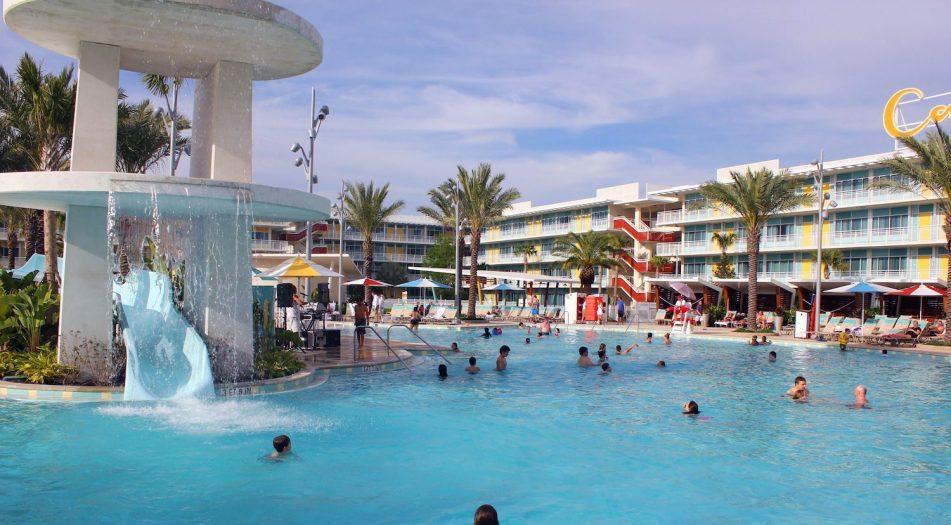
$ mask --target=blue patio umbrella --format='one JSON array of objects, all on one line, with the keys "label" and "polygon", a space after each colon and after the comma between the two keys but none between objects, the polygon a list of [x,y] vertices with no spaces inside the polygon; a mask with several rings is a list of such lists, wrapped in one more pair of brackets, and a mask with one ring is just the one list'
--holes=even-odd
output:
[{"label": "blue patio umbrella", "polygon": [[826,291],[828,293],[858,293],[862,294],[862,326],[864,326],[865,320],[865,298],[864,293],[887,293],[896,291],[896,289],[860,280],[860,281],[843,286],[831,289]]},{"label": "blue patio umbrella", "polygon": [[[515,291],[524,291],[524,289],[504,282],[482,288],[485,291],[495,291],[497,294],[497,300],[498,298],[498,293],[501,292],[504,294],[504,292]],[[505,303],[504,298],[502,303]]]},{"label": "blue patio umbrella", "polygon": [[[427,288],[434,289],[436,288],[449,289],[450,286],[432,280],[427,278],[421,278],[415,280],[397,285],[397,287],[408,288]],[[435,299],[435,292],[433,289],[433,295]]]}]

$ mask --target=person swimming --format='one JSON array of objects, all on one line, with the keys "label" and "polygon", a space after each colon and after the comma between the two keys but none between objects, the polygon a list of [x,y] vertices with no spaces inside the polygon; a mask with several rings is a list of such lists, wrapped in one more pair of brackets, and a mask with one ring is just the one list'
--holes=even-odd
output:
[{"label": "person swimming", "polygon": [[495,327],[494,329],[493,327],[492,334],[495,335],[500,335],[504,332],[503,331],[501,327]]},{"label": "person swimming", "polygon": [[531,339],[528,337],[526,337],[525,340],[525,344],[529,344],[531,343]]},{"label": "person swimming", "polygon": [[492,336],[488,327],[487,326],[484,330],[483,334],[481,334],[481,337],[486,338],[491,338]]},{"label": "person swimming", "polygon": [[767,336],[763,335],[761,336],[760,345],[762,346],[772,344],[770,343],[772,342],[768,341]]},{"label": "person swimming", "polygon": [[[789,389],[785,394],[791,396],[795,399],[804,399],[808,397],[809,391],[807,387],[806,388],[807,383],[806,379],[802,376],[797,376],[794,381],[794,386]],[[796,397],[797,393],[799,393],[799,397]]]},{"label": "person swimming", "polygon": [[555,327],[555,335],[556,337],[560,336],[560,328]]},{"label": "person swimming", "polygon": [[438,375],[440,379],[444,379],[448,378],[448,370],[446,365],[441,363],[438,367]]},{"label": "person swimming", "polygon": [[759,343],[756,336],[754,335],[753,335],[750,342],[749,341],[749,345],[754,346],[759,346]]},{"label": "person swimming", "polygon": [[660,360],[657,364],[657,368],[665,368],[666,366],[666,364],[664,360]]},{"label": "person swimming", "polygon": [[591,367],[595,366],[588,354],[589,352],[587,346],[581,346],[579,349],[579,357],[577,361],[578,365],[585,368]]},{"label": "person swimming", "polygon": [[670,333],[665,333],[663,337],[665,346],[666,345],[670,345],[671,344],[671,340]]},{"label": "person swimming", "polygon": [[[636,343],[634,343],[625,349],[624,353],[626,354],[631,352],[634,348],[638,348],[640,346]],[[620,348],[620,345],[618,345],[618,348]]]},{"label": "person swimming", "polygon": [[597,354],[598,358],[598,362],[599,364],[607,362],[608,360],[606,349],[603,348],[598,350]]},{"label": "person swimming", "polygon": [[610,364],[607,362],[605,362],[601,364],[601,370],[602,370],[601,374],[607,374],[611,373],[612,370]]},{"label": "person swimming", "polygon": [[272,442],[273,448],[276,450],[269,456],[272,458],[279,458],[291,452],[292,448],[290,437],[286,435],[280,435],[273,438]]},{"label": "person swimming", "polygon": [[456,342],[452,342],[451,345],[450,349],[453,353],[457,353],[461,352],[461,351],[457,343]]},{"label": "person swimming", "polygon": [[648,344],[652,343],[653,334],[652,332],[648,332],[646,336],[645,343],[649,343]]},{"label": "person swimming", "polygon": [[853,394],[855,398],[855,402],[848,407],[853,408],[872,408],[869,406],[869,402],[866,396],[867,394],[867,388],[863,385],[860,384],[855,387]]},{"label": "person swimming", "polygon": [[770,351],[768,355],[768,358],[769,362],[775,362],[777,358],[777,355],[775,351]]},{"label": "person swimming", "polygon": [[499,356],[496,362],[496,371],[504,371],[507,367],[507,358],[510,352],[510,348],[506,345],[501,345],[499,352]]},{"label": "person swimming", "polygon": [[695,415],[700,413],[699,406],[695,401],[691,400],[687,402],[682,406],[682,413],[688,415]]},{"label": "person swimming", "polygon": [[616,345],[615,348],[615,354],[618,355],[622,354],[623,352],[621,345]]},{"label": "person swimming", "polygon": [[474,356],[469,358],[468,363],[469,361],[469,366],[464,370],[471,374],[476,374],[481,370],[476,364],[477,360]]}]

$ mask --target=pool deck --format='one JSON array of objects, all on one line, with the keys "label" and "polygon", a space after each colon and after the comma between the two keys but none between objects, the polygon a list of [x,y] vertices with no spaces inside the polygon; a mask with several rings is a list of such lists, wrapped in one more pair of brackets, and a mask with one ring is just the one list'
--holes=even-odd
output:
[{"label": "pool deck", "polygon": [[[646,322],[629,325],[616,323],[567,325],[552,322],[552,329],[564,328],[611,332],[629,332],[633,336],[638,333],[636,339],[643,339],[645,332],[653,332],[658,339],[669,330],[671,326]],[[900,352],[936,356],[951,358],[951,347],[921,344],[915,347],[867,344],[850,341],[849,348],[878,351]],[[691,334],[672,333],[672,338],[698,338],[718,340],[729,340],[748,341],[753,332],[736,332],[734,328],[714,327],[695,329]],[[425,338],[427,332],[443,330],[457,331],[499,327],[504,330],[519,329],[516,323],[509,322],[442,324],[423,323],[419,333]],[[770,341],[781,346],[795,345],[816,348],[826,348],[838,350],[838,341],[817,341],[813,339],[802,339],[787,335],[764,334],[756,333],[757,337],[766,335]],[[423,344],[403,343],[402,348],[425,355],[428,350]],[[352,324],[342,323],[332,323],[337,327],[352,328]],[[388,323],[371,323],[375,327],[388,327]],[[537,327],[537,324],[526,323],[526,326]],[[436,347],[444,351],[446,347]]]}]

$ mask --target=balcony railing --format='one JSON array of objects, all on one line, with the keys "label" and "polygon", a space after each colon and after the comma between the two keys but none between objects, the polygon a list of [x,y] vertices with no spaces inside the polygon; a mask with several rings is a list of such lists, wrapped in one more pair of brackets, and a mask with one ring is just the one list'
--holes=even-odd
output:
[{"label": "balcony railing", "polygon": [[[432,244],[435,243],[435,237],[422,236],[418,235],[406,235],[400,236],[394,233],[384,234],[375,233],[372,237],[373,242],[399,242],[422,243]],[[345,231],[344,236],[345,240],[364,241],[362,233],[354,231]]]},{"label": "balcony railing", "polygon": [[[880,280],[903,281],[911,282],[924,279],[938,279],[942,277],[940,268],[934,266],[924,274],[912,269],[882,270],[867,270],[838,272],[832,271],[827,279],[824,275],[823,281],[837,281]],[[808,272],[799,270],[791,271],[760,271],[757,275],[759,279],[776,279],[786,281],[815,281],[816,277],[815,269]],[[681,276],[688,278],[714,279],[713,274],[713,266],[709,265],[702,271],[685,271]],[[748,278],[748,272],[738,271],[734,277],[738,279],[744,279]]]},{"label": "balcony railing", "polygon": [[681,243],[677,242],[668,242],[666,243],[657,243],[656,248],[656,254],[659,256],[676,256],[681,254]]},{"label": "balcony railing", "polygon": [[287,252],[291,247],[287,241],[275,240],[269,240],[253,239],[252,248],[254,251],[267,252]]},{"label": "balcony railing", "polygon": [[839,206],[845,206],[862,205],[881,202],[896,201],[919,200],[920,196],[912,192],[896,191],[885,189],[860,189],[858,190],[834,191],[830,192],[832,200],[836,201]]}]

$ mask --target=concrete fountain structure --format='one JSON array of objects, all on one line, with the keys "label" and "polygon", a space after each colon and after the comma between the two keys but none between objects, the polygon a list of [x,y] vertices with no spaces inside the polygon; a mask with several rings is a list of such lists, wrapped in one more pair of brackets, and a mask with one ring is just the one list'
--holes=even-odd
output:
[{"label": "concrete fountain structure", "polygon": [[[113,365],[114,270],[116,266],[116,215],[143,220],[155,230],[157,239],[174,229],[174,246],[187,248],[182,314],[210,348],[217,382],[246,380],[252,368],[253,350],[250,268],[250,219],[321,220],[328,216],[329,202],[324,198],[297,191],[252,184],[251,155],[252,81],[293,77],[317,67],[322,61],[322,38],[312,25],[291,12],[263,1],[239,0],[3,0],[3,14],[6,25],[31,42],[79,60],[70,172],[31,172],[0,175],[0,204],[65,212],[66,218],[58,357],[60,362],[78,367],[83,376],[100,379]],[[190,178],[115,173],[119,69],[196,79]]]}]

